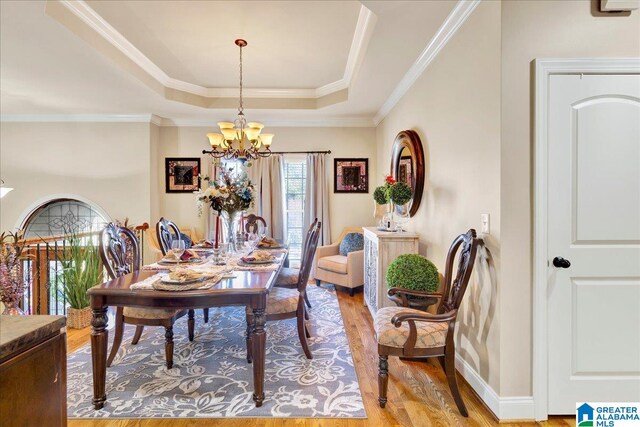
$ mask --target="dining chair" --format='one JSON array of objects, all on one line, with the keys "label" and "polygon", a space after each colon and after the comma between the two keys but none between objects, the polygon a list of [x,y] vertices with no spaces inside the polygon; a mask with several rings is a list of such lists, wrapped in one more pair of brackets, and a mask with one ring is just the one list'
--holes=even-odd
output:
[{"label": "dining chair", "polygon": [[[299,268],[284,267],[281,270],[277,278],[274,286],[278,287],[291,288],[297,288],[297,285],[300,272]],[[304,254],[310,236],[319,219],[315,218],[313,222],[309,227],[302,245],[301,254]],[[304,300],[308,308],[312,308],[307,293],[305,292]]]},{"label": "dining chair", "polygon": [[[316,222],[309,237],[301,263],[301,267],[296,289],[277,287],[272,288],[268,296],[265,313],[267,321],[280,320],[295,318],[297,319],[297,328],[299,339],[306,357],[311,360],[313,357],[307,342],[307,337],[310,336],[305,323],[305,309],[304,297],[311,268],[313,264],[313,259],[318,242],[321,226],[321,222]],[[247,343],[247,360],[250,364],[252,360],[251,349],[251,336],[253,321],[253,313],[250,307],[246,308],[247,333],[246,337]]]},{"label": "dining chair", "polygon": [[[165,355],[167,368],[171,369],[173,365],[173,325],[178,318],[188,314],[188,330],[189,340],[193,342],[194,334],[194,310],[182,310],[146,308],[119,306],[116,310],[114,338],[111,350],[107,360],[107,366],[111,366],[122,341],[125,323],[136,325],[136,329],[132,342],[133,346],[137,344],[143,331],[144,326],[163,326],[165,330]],[[140,252],[138,239],[130,229],[121,227],[110,222],[100,234],[99,251],[102,262],[109,276],[112,280],[140,269]]]},{"label": "dining chair", "polygon": [[260,225],[262,225],[262,230],[266,230],[267,224],[264,218],[254,214],[250,214],[244,217],[245,223],[244,228],[244,232],[248,234],[250,233],[259,234],[260,230]]},{"label": "dining chair", "polygon": [[[438,357],[443,368],[454,400],[461,414],[467,418],[468,413],[459,391],[456,378],[454,333],[458,311],[472,273],[478,246],[484,242],[477,238],[475,229],[471,229],[455,238],[447,254],[443,287],[442,293],[422,292],[398,288],[389,289],[389,295],[404,294],[408,296],[431,297],[439,299],[437,314],[404,307],[384,307],[377,311],[374,321],[374,327],[378,344],[379,364],[378,384],[379,388],[379,404],[381,408],[385,407],[387,400],[388,372],[388,356],[396,356],[414,358]],[[454,262],[459,249],[456,276],[452,277]]]},{"label": "dining chair", "polygon": [[[163,257],[167,254],[170,249],[175,236],[179,238],[182,234],[178,226],[172,221],[161,217],[156,226],[156,235]],[[203,311],[204,323],[208,323],[209,317],[209,309],[204,307]]]}]

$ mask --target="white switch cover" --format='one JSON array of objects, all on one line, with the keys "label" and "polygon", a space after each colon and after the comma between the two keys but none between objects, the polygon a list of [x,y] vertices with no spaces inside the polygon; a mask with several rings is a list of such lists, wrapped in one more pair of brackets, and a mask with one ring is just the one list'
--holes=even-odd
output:
[{"label": "white switch cover", "polygon": [[481,214],[481,232],[485,234],[490,234],[490,216],[487,212],[486,214]]}]

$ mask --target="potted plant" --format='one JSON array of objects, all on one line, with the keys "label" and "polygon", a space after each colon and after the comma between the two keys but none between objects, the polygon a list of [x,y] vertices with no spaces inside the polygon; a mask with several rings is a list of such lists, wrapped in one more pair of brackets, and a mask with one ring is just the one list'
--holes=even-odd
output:
[{"label": "potted plant", "polygon": [[[387,175],[385,178],[385,183],[374,190],[373,197],[376,204],[375,217],[381,216],[381,211],[384,205],[388,206],[387,211],[382,220],[383,228],[390,229],[392,224],[399,223],[404,223],[408,218],[409,212],[408,203],[412,197],[412,190],[410,186],[403,182],[396,181],[393,176]],[[399,221],[394,221],[393,215],[395,213]],[[400,225],[399,232],[402,228]]]},{"label": "potted plant", "polygon": [[391,263],[387,271],[386,276],[387,283],[389,288],[389,298],[399,306],[408,307],[425,310],[431,305],[437,302],[437,298],[427,294],[437,292],[440,282],[437,267],[430,261],[421,255],[415,254],[402,254]]},{"label": "potted plant", "polygon": [[82,239],[76,234],[71,234],[67,239],[67,244],[61,260],[62,268],[61,272],[62,286],[60,290],[62,296],[69,304],[67,311],[67,325],[71,328],[81,329],[89,326],[92,316],[89,297],[86,293],[89,289],[102,281],[102,273],[103,269],[97,247],[90,244],[84,245]]}]

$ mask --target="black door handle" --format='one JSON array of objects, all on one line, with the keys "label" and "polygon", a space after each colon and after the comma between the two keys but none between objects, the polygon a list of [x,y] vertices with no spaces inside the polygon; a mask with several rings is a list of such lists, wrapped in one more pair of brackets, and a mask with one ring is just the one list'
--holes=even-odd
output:
[{"label": "black door handle", "polygon": [[553,260],[553,265],[558,268],[569,268],[571,265],[570,261],[561,257],[555,257]]}]

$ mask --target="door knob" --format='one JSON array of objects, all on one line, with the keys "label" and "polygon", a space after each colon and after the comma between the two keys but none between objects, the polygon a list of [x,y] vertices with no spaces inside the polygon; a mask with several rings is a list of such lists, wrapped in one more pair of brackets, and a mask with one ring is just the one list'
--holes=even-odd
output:
[{"label": "door knob", "polygon": [[571,265],[570,261],[561,257],[555,257],[553,260],[553,265],[558,268],[569,268]]}]

